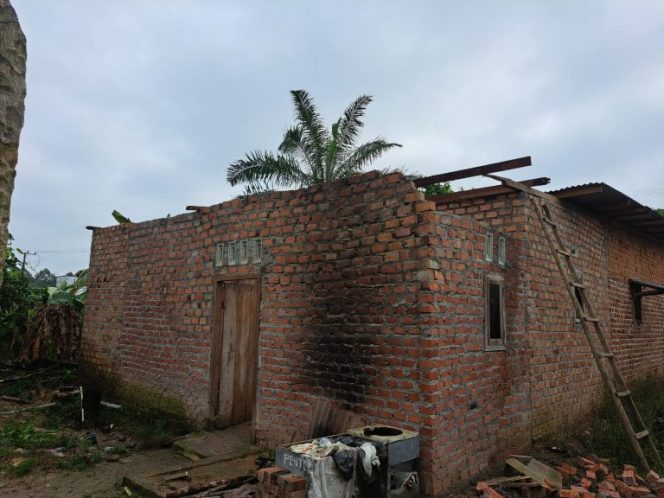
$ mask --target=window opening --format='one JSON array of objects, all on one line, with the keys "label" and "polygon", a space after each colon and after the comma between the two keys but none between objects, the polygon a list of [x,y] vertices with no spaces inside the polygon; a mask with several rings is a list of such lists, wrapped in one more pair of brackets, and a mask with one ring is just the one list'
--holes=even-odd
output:
[{"label": "window opening", "polygon": [[488,261],[492,261],[494,260],[493,255],[493,233],[490,232],[486,234],[485,245],[485,260]]},{"label": "window opening", "polygon": [[504,349],[506,336],[505,331],[504,300],[503,282],[501,278],[492,276],[487,276],[485,280],[485,334],[486,346],[488,350],[495,349]]}]

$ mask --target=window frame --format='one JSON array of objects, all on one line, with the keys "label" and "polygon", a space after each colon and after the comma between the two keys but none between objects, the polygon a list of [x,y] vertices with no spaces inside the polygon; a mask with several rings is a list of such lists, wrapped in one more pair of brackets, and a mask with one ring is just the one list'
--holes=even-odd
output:
[{"label": "window frame", "polygon": [[[484,319],[483,328],[485,347],[485,351],[502,351],[507,349],[507,337],[504,292],[504,279],[502,276],[493,274],[486,274],[484,278]],[[500,316],[501,338],[491,339],[490,326],[491,322],[490,317],[490,285],[498,285],[499,291],[499,302]]]},{"label": "window frame", "polygon": [[642,291],[642,286],[639,284],[630,281],[629,285],[629,289],[630,297],[632,305],[632,320],[635,326],[639,326],[643,325],[643,312],[642,297],[644,297],[640,294]]},{"label": "window frame", "polygon": [[484,257],[485,261],[494,262],[494,239],[493,232],[486,232],[485,240]]},{"label": "window frame", "polygon": [[498,241],[498,252],[497,261],[499,265],[504,267],[507,263],[506,252],[506,238],[504,235],[500,235]]}]

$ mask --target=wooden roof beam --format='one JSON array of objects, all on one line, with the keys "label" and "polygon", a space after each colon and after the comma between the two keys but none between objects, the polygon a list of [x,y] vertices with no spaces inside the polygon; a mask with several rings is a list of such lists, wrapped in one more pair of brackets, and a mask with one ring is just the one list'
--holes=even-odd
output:
[{"label": "wooden roof beam", "polygon": [[[512,188],[500,185],[498,186],[493,186],[473,189],[428,197],[427,199],[436,202],[436,204],[445,204],[462,200],[485,197],[494,196],[514,192]],[[535,179],[524,180],[519,182],[529,187],[545,185],[550,184],[550,178],[546,177],[533,178]]]},{"label": "wooden roof beam", "polygon": [[532,160],[530,156],[525,156],[519,158],[459,170],[417,179],[413,181],[417,187],[424,187],[430,185],[458,180],[475,176],[479,176],[502,171],[530,166],[532,165]]}]

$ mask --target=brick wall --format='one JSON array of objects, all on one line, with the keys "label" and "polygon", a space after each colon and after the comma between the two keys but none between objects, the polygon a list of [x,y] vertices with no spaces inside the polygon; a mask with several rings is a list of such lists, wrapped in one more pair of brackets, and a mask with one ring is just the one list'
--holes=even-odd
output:
[{"label": "brick wall", "polygon": [[[576,421],[600,401],[603,387],[584,335],[552,257],[533,208],[522,194],[513,193],[490,197],[453,202],[439,208],[458,216],[475,220],[494,232],[494,239],[499,233],[509,234],[508,247],[520,254],[518,259],[508,258],[512,279],[519,292],[506,297],[513,317],[508,324],[509,348],[516,352],[524,348],[527,359],[514,363],[524,365],[525,375],[515,377],[513,386],[521,385],[527,399],[527,403],[514,406],[521,409],[532,437],[537,438]],[[595,307],[618,359],[619,368],[630,382],[654,374],[664,374],[664,296],[650,297],[643,300],[644,325],[635,325],[628,288],[628,279],[632,277],[658,282],[664,282],[664,251],[661,243],[649,242],[640,235],[622,230],[601,221],[591,214],[552,198],[550,205],[563,239],[579,253],[574,259],[575,267],[581,272]],[[476,470],[478,465],[470,460],[462,469]],[[482,271],[482,260],[473,264],[477,271]],[[490,460],[481,457],[479,466]],[[516,339],[513,334],[527,331]],[[496,355],[489,351],[485,356]]]},{"label": "brick wall", "polygon": [[609,280],[611,329],[612,333],[612,347],[617,355],[617,362],[628,382],[648,376],[664,376],[664,295],[642,297],[642,324],[636,324],[629,288],[629,278],[663,284],[664,280],[664,252],[661,244],[642,239],[635,243],[635,237],[633,233],[619,227],[607,225],[609,252]]},{"label": "brick wall", "polygon": [[[524,271],[525,255],[523,242],[507,234],[507,264],[503,267],[494,262],[485,261],[485,240],[488,230],[486,225],[467,217],[438,212],[436,218],[436,236],[431,241],[438,267],[433,284],[436,290],[435,311],[431,318],[430,326],[422,339],[422,411],[425,415],[422,437],[421,468],[434,479],[424,480],[426,493],[430,495],[440,495],[449,485],[461,482],[498,463],[506,454],[526,448],[529,443],[528,343],[525,333],[523,288],[519,283],[520,275]],[[504,278],[506,326],[508,337],[506,350],[486,352],[484,330],[484,280],[486,275],[498,275]],[[495,231],[494,241],[497,246],[499,232]]]},{"label": "brick wall", "polygon": [[[231,201],[198,212],[165,219],[95,230],[93,238],[88,305],[83,344],[83,366],[110,380],[125,395],[147,396],[158,406],[202,421],[209,416],[209,373],[215,285],[214,278],[228,272],[260,272],[262,281],[260,321],[257,435],[271,445],[305,436],[312,399],[321,395],[372,419],[419,429],[418,352],[419,340],[433,292],[423,284],[427,233],[422,231],[423,219],[434,207],[400,175],[382,176],[372,173],[343,182],[298,191],[274,193]],[[265,253],[260,267],[214,267],[216,243],[261,236]]]},{"label": "brick wall", "polygon": [[[298,191],[273,193],[235,200],[176,217],[94,230],[88,304],[82,350],[84,366],[127,396],[203,421],[210,415],[210,360],[216,279],[227,273],[260,273],[261,279],[259,358],[256,426],[258,439],[271,446],[305,437],[313,399],[324,397],[375,422],[384,422],[421,432],[423,484],[426,495],[440,494],[451,484],[470,477],[529,445],[530,440],[578,419],[600,400],[601,383],[568,297],[527,199],[517,193],[452,203],[437,210],[401,176],[370,173],[349,180]],[[644,298],[644,326],[635,326],[630,319],[631,304],[624,286],[629,276],[663,282],[662,246],[607,226],[591,215],[554,200],[554,214],[566,239],[580,254],[575,259],[605,324],[611,319],[611,339],[625,372],[633,379],[660,370],[664,353],[662,297]],[[484,351],[484,277],[497,274],[504,279],[508,345],[505,351]],[[263,238],[263,260],[259,266],[214,267],[215,244],[254,237]],[[488,231],[507,239],[506,265],[485,261],[483,245]]]}]

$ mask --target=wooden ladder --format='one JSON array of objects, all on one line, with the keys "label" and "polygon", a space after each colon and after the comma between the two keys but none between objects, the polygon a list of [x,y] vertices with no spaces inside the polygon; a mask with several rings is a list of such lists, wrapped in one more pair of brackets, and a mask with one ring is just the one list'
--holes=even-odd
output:
[{"label": "wooden ladder", "polygon": [[650,469],[641,441],[646,438],[660,468],[663,466],[654,438],[646,426],[633,398],[632,393],[624,381],[616,365],[615,358],[606,339],[599,321],[582,280],[572,262],[572,253],[565,244],[558,230],[558,225],[553,218],[545,194],[513,180],[495,175],[485,175],[501,182],[506,186],[527,193],[542,227],[550,251],[566,286],[570,298],[573,304],[594,358],[632,447],[646,470]]}]

